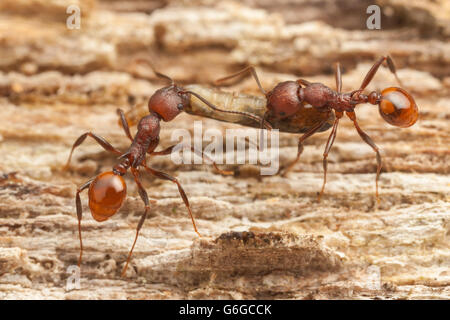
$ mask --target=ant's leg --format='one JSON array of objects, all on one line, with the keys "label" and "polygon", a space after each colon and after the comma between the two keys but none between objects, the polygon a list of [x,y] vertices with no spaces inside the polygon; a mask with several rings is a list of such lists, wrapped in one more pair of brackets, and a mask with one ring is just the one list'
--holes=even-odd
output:
[{"label": "ant's leg", "polygon": [[303,151],[303,143],[307,138],[311,136],[319,130],[327,120],[323,120],[309,130],[305,133],[299,138],[298,147],[297,158],[286,167],[280,175],[285,176],[294,166],[298,161]]},{"label": "ant's leg", "polygon": [[120,155],[122,154],[122,152],[115,148],[108,142],[103,138],[95,134],[90,132],[85,132],[87,133],[82,134],[74,143],[72,148],[68,159],[66,164],[64,168],[64,170],[68,169],[74,149],[83,143],[87,136],[89,136],[96,140],[105,150]]},{"label": "ant's leg", "polygon": [[360,91],[364,90],[371,81],[378,70],[381,64],[385,61],[386,61],[389,69],[394,75],[400,86],[402,86],[402,82],[400,80],[397,75],[396,70],[394,63],[392,59],[389,55],[381,57],[378,61],[377,60],[368,72],[365,77],[358,91]]},{"label": "ant's leg", "polygon": [[342,76],[341,72],[340,63],[336,63],[336,70],[335,75],[336,85],[336,89],[338,93],[341,93],[342,89]]},{"label": "ant's leg", "polygon": [[81,265],[83,249],[82,239],[81,230],[82,210],[82,206],[81,202],[80,193],[84,190],[89,187],[93,180],[94,179],[91,179],[77,189],[76,198],[76,207],[78,222],[78,228],[80,244],[80,253],[78,261],[78,267],[82,266]]},{"label": "ant's leg", "polygon": [[120,118],[122,127],[123,128],[126,135],[132,142],[133,140],[132,136],[130,132],[129,125],[128,121],[123,111],[124,110],[118,109],[116,111]]},{"label": "ant's leg", "polygon": [[[192,152],[202,157],[202,159],[206,158],[208,161],[212,162],[212,163],[214,167],[217,172],[223,175],[231,175],[234,173],[230,171],[221,170],[217,165],[215,161],[213,160],[201,150],[200,151],[191,146],[184,146],[181,148],[185,149],[186,148],[190,148]],[[171,154],[173,150],[177,145],[173,145],[163,150],[155,152],[153,152],[149,155],[154,156],[167,155]]]},{"label": "ant's leg", "polygon": [[379,150],[379,149],[368,135],[363,131],[362,131],[357,122],[355,113],[353,112],[346,112],[347,116],[352,120],[357,131],[360,136],[364,142],[366,142],[376,153],[377,164],[376,185],[376,198],[378,203],[379,201],[378,185],[379,177],[381,172],[382,164],[381,156]]},{"label": "ant's leg", "polygon": [[182,93],[191,94],[207,105],[209,107],[215,111],[226,113],[234,114],[243,115],[254,120],[258,122],[262,122],[261,121],[265,124],[266,128],[271,130],[272,126],[266,121],[260,117],[247,112],[235,111],[224,110],[217,107],[198,94],[192,91],[186,90],[183,91],[179,93]]},{"label": "ant's leg", "polygon": [[250,147],[250,145],[254,145],[259,152],[260,150],[260,149],[258,145],[251,141],[250,140],[248,137],[245,137],[245,141]]},{"label": "ant's leg", "polygon": [[404,86],[403,85],[397,74],[395,65],[393,59],[388,54],[386,57],[386,61],[389,69],[391,73],[393,73],[397,81],[400,86]]},{"label": "ant's leg", "polygon": [[331,134],[330,135],[327,141],[327,142],[323,156],[323,162],[324,176],[322,188],[320,193],[318,197],[318,201],[320,201],[320,199],[323,194],[326,183],[327,169],[327,163],[328,165],[327,157],[336,137],[337,129],[339,121],[343,114],[342,112],[335,112],[336,118],[333,125]]},{"label": "ant's leg", "polygon": [[269,115],[269,110],[267,110],[263,115],[260,122],[260,138],[258,152],[260,148],[262,151],[264,148],[264,142],[263,144],[264,137],[264,133],[263,131],[264,127],[264,123],[268,123],[266,119]]},{"label": "ant's leg", "polygon": [[187,196],[184,190],[181,185],[177,179],[163,172],[155,170],[151,168],[144,165],[144,167],[148,172],[157,177],[161,179],[168,180],[176,184],[178,188],[180,195],[184,202],[186,206],[190,216],[195,231],[200,238],[201,236],[197,229],[196,225]]},{"label": "ant's leg", "polygon": [[266,96],[266,92],[262,87],[262,85],[261,85],[255,69],[254,66],[247,66],[247,67],[233,74],[219,79],[215,81],[216,86],[218,83],[228,80],[243,74],[249,71],[252,75],[256,82],[262,94]]},{"label": "ant's leg", "polygon": [[125,266],[121,274],[122,278],[124,276],[131,258],[131,256],[138,238],[140,230],[142,227],[144,223],[148,213],[150,210],[150,205],[148,195],[146,191],[142,185],[139,178],[139,173],[137,169],[135,169],[131,168],[131,171],[134,177],[134,179],[138,187],[138,190],[139,194],[145,205],[145,210],[137,226],[135,238],[131,249],[129,252],[126,262]]}]

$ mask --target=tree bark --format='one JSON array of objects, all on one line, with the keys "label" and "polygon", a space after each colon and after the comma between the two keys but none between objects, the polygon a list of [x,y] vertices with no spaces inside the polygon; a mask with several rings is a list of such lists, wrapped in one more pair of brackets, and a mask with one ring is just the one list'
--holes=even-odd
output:
[{"label": "tree bark", "polygon": [[[32,7],[24,1],[3,0],[0,5],[0,105],[2,117],[0,124],[0,299],[149,299],[222,298],[353,299],[450,299],[449,195],[450,131],[450,58],[448,1],[427,1],[427,7],[415,1],[376,1],[382,8],[386,29],[371,31],[365,30],[366,6],[340,7],[340,1],[321,2],[257,1],[233,2],[129,1],[125,7],[118,1],[79,0],[81,29],[68,30],[66,7],[75,1],[33,1]],[[81,271],[81,289],[67,291],[68,268],[77,263],[79,248],[75,202],[76,188],[95,175],[111,169],[117,159],[89,139],[76,150],[69,172],[62,170],[76,137],[90,130],[125,152],[130,143],[119,126],[115,109],[144,108],[153,92],[164,85],[145,64],[136,62],[137,58],[149,58],[158,70],[173,77],[177,83],[211,85],[213,81],[253,63],[267,92],[281,81],[304,78],[312,82],[322,82],[334,89],[334,62],[340,61],[343,71],[343,92],[357,89],[376,58],[390,52],[398,66],[398,74],[407,90],[411,91],[420,109],[419,122],[405,130],[385,124],[373,105],[361,105],[355,110],[360,125],[382,150],[383,166],[380,182],[380,204],[375,201],[376,154],[359,137],[350,120],[342,119],[329,159],[328,180],[321,202],[316,202],[323,178],[322,155],[330,130],[309,137],[299,163],[289,175],[261,177],[259,165],[218,165],[234,172],[234,176],[220,176],[208,165],[175,165],[169,157],[150,157],[149,165],[177,177],[187,193],[202,239],[196,235],[176,185],[141,174],[150,199],[157,200],[143,226],[126,277],[119,277],[144,207],[132,178],[127,175],[128,196],[122,209],[112,219],[99,224],[90,216],[86,192],[82,192],[84,253]],[[224,130],[241,126],[197,117],[183,113],[170,123],[162,123],[160,150],[173,144],[171,134],[182,127],[193,134],[195,121],[202,120],[203,132],[208,129]],[[285,166],[296,157],[299,134],[281,133],[280,138],[280,166]],[[397,86],[394,77],[382,66],[367,90]],[[261,95],[253,78],[248,77],[223,90]]]}]

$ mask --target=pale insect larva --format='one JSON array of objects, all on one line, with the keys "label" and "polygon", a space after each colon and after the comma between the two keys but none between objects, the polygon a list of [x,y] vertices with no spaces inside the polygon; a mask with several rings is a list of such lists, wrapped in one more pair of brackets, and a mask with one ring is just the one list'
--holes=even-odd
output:
[{"label": "pale insect larva", "polygon": [[[200,85],[186,85],[185,89],[196,93],[203,97],[207,100],[221,109],[229,111],[233,111],[246,112],[257,116],[262,117],[265,111],[266,105],[266,98],[238,93],[232,93],[210,88]],[[218,112],[210,108],[193,95],[190,99],[190,104],[184,111],[190,114],[211,118],[217,120],[249,126],[256,127],[261,126],[258,122],[243,115]]]}]

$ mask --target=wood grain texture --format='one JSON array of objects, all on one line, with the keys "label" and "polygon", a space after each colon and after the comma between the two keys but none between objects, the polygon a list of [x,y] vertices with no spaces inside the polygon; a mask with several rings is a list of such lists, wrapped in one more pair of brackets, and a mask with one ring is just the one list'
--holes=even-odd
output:
[{"label": "wood grain texture", "polygon": [[[3,0],[0,18],[0,105],[2,117],[0,124],[0,299],[149,299],[222,298],[357,299],[450,299],[450,177],[450,57],[446,31],[438,26],[449,19],[448,11],[422,7],[432,18],[433,32],[424,34],[423,25],[396,18],[403,12],[416,12],[416,1],[379,1],[396,8],[386,30],[367,31],[356,17],[341,25],[335,25],[325,9],[320,15],[311,2],[300,1],[293,7],[317,12],[315,21],[304,20],[286,12],[289,1],[280,2],[279,12],[271,1],[223,2],[195,1],[189,4],[179,1],[131,1],[123,8],[118,1],[78,1],[84,12],[80,31],[65,29],[64,1],[33,1],[43,15],[27,14],[22,1]],[[355,110],[361,126],[382,150],[383,169],[380,181],[380,205],[374,199],[376,161],[373,151],[360,139],[349,120],[342,120],[329,159],[329,173],[325,196],[319,204],[316,200],[322,181],[322,154],[329,131],[308,138],[300,162],[288,176],[260,177],[258,165],[220,165],[235,172],[234,176],[220,176],[208,165],[176,165],[167,157],[153,157],[148,163],[178,178],[188,195],[202,238],[197,238],[175,184],[145,176],[144,186],[155,203],[140,235],[127,276],[119,277],[144,207],[131,177],[127,176],[128,196],[121,211],[109,221],[97,224],[89,214],[85,192],[82,196],[84,215],[82,224],[85,248],[80,290],[66,291],[67,267],[76,264],[79,247],[74,197],[77,187],[99,172],[110,170],[117,159],[89,140],[76,150],[70,171],[61,171],[74,140],[88,130],[104,137],[122,151],[130,144],[119,125],[115,109],[129,110],[145,103],[151,94],[165,84],[154,76],[147,66],[134,62],[137,57],[150,57],[158,69],[184,84],[193,83],[207,84],[248,64],[256,64],[263,87],[269,89],[281,81],[303,78],[334,87],[333,63],[339,60],[343,68],[343,91],[357,89],[374,59],[388,51],[393,55],[406,88],[413,93],[420,110],[419,120],[412,128],[400,129],[384,123],[375,106],[363,105]],[[160,150],[171,145],[172,132],[181,127],[193,132],[193,121],[202,119],[183,113],[170,123],[162,123]],[[280,134],[280,166],[284,166],[296,156],[298,134]],[[393,76],[383,66],[367,89],[382,89],[396,84]],[[259,94],[254,79],[246,78],[225,90]],[[223,131],[240,126],[203,118],[202,127]]]}]

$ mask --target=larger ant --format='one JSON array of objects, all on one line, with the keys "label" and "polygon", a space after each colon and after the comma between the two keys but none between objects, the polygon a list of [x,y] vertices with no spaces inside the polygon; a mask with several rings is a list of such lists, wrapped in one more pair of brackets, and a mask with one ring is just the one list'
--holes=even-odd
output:
[{"label": "larger ant", "polygon": [[[74,143],[65,167],[68,168],[75,148],[82,144],[88,136],[92,138],[106,150],[118,155],[120,162],[113,167],[111,171],[104,172],[89,180],[77,189],[76,196],[76,207],[78,222],[78,230],[80,242],[80,253],[77,266],[81,265],[83,250],[83,245],[81,233],[82,207],[80,193],[88,187],[89,207],[93,218],[99,222],[105,221],[115,214],[121,207],[126,196],[126,184],[123,178],[129,168],[133,176],[140,196],[145,205],[145,209],[136,228],[136,235],[121,275],[125,274],[141,228],[150,209],[150,202],[147,193],[140,180],[138,168],[143,167],[147,172],[159,178],[170,181],[176,184],[190,216],[195,231],[200,237],[186,193],[177,179],[161,171],[154,169],[146,165],[146,155],[157,156],[171,154],[176,144],[161,151],[154,151],[159,144],[160,120],[167,122],[171,121],[190,104],[190,94],[195,95],[213,109],[217,108],[197,94],[186,90],[176,84],[170,77],[153,70],[157,76],[170,81],[170,85],[157,90],[150,98],[148,104],[149,114],[141,118],[138,124],[136,136],[132,137],[127,118],[121,109],[117,110],[121,124],[127,137],[131,140],[131,144],[126,152],[122,152],[114,147],[102,137],[90,132],[83,133]],[[201,151],[197,151],[194,147],[190,147],[193,152],[210,160],[218,172],[229,176],[232,172],[220,170],[215,163]],[[243,112],[215,110],[223,112],[243,115],[257,121],[262,121],[260,117]]]},{"label": "larger ant", "polygon": [[[346,93],[342,93],[342,79],[339,62],[336,66],[335,78],[336,82],[336,91],[321,83],[312,83],[302,79],[278,83],[271,91],[266,92],[261,85],[254,67],[250,66],[236,73],[217,80],[216,84],[248,72],[252,74],[260,90],[267,99],[266,110],[261,120],[262,124],[267,118],[272,125],[274,121],[287,121],[308,105],[323,113],[330,114],[334,111],[335,117],[330,135],[327,141],[323,157],[324,178],[321,191],[318,197],[319,202],[324,192],[327,173],[327,158],[336,136],[338,124],[344,113],[352,120],[359,135],[375,152],[377,161],[376,186],[376,198],[379,202],[378,183],[382,165],[379,149],[368,135],[359,127],[354,110],[357,105],[363,103],[368,103],[379,106],[379,113],[385,121],[392,125],[400,127],[408,127],[414,124],[418,118],[418,108],[413,98],[406,90],[396,87],[389,87],[379,92],[374,90],[367,95],[362,93],[371,81],[382,63],[386,61],[389,69],[400,83],[393,60],[390,56],[383,56],[376,61],[366,75],[359,89]],[[303,150],[303,142],[315,133],[323,130],[323,126],[329,121],[328,117],[317,118],[316,124],[307,130],[299,139],[296,159],[285,169],[284,174],[291,170],[300,157]]]}]

